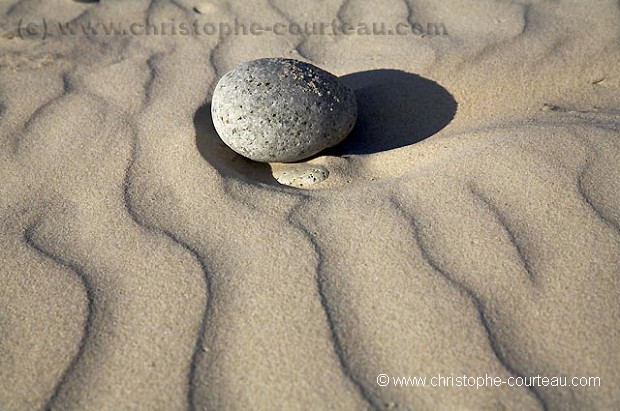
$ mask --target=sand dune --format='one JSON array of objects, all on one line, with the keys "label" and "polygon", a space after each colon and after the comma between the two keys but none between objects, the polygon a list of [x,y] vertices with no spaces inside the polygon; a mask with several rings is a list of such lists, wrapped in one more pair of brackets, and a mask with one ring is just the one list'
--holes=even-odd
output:
[{"label": "sand dune", "polygon": [[[0,410],[242,410],[301,409],[500,410],[611,410],[620,407],[620,93],[619,2],[406,0],[380,2],[271,0],[258,2],[162,0],[80,2],[65,0],[7,0],[0,5]],[[270,55],[304,59],[335,73],[357,91],[361,118],[349,139],[315,158],[296,164],[257,164],[239,157],[220,142],[209,116],[210,95],[220,75],[241,61]],[[149,21],[274,25],[310,22],[442,23],[448,35],[227,35],[63,35],[53,29],[57,23],[113,22],[124,26]],[[600,377],[598,387],[380,387],[379,373],[393,377],[451,375],[514,377]],[[316,167],[329,171],[327,180],[302,188],[284,186],[277,181],[282,172],[302,172]]]}]

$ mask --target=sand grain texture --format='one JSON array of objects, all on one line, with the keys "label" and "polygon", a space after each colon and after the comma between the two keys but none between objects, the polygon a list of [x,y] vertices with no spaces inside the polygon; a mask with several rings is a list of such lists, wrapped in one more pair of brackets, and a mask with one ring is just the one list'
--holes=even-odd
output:
[{"label": "sand grain texture", "polygon": [[[65,0],[0,0],[0,410],[267,410],[271,409],[530,410],[611,410],[620,405],[620,80],[619,3],[615,1],[465,1],[397,0],[371,5],[360,0],[313,2],[274,0],[260,2],[155,0],[80,2]],[[305,190],[280,185],[274,178],[288,166],[250,163],[230,151],[218,140],[209,117],[211,93],[220,75],[243,60],[272,56],[300,58],[341,76],[358,93],[360,122],[348,141],[320,156],[292,167],[327,169],[329,177]],[[252,22],[359,21],[444,23],[448,36],[199,36],[63,36],[52,33],[45,39],[18,36],[16,24],[44,19],[66,22],[111,21],[125,23],[151,21]],[[600,377],[601,387],[440,388],[380,387],[375,380],[380,373],[397,376],[471,375]]]}]

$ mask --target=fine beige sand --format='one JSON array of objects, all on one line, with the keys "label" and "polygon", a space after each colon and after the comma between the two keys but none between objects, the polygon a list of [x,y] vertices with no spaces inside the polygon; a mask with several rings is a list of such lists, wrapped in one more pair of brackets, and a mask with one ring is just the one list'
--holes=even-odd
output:
[{"label": "fine beige sand", "polygon": [[[384,0],[260,0],[102,0],[98,3],[63,0],[0,0],[0,410],[616,410],[620,408],[620,5],[617,0]],[[295,164],[259,164],[244,160],[221,144],[209,116],[210,95],[220,75],[244,60],[279,55],[311,62],[342,77],[358,94],[360,116],[355,130],[346,142],[308,161]],[[259,24],[322,22],[443,23],[447,35],[273,35],[65,35],[24,30],[28,23],[44,24],[55,23],[185,21]],[[600,386],[401,387],[376,383],[379,374],[395,377],[472,376],[531,377],[599,377]],[[312,170],[328,171],[328,179],[312,185],[298,183]],[[285,187],[283,176],[302,176]]]}]

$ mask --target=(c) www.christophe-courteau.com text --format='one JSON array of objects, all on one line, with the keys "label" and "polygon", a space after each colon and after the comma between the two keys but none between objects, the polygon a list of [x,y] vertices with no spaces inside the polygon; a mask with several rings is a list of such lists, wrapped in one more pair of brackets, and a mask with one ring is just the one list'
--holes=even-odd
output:
[{"label": "(c) www.christophe-courteau.com text", "polygon": [[473,388],[479,389],[486,387],[500,387],[504,386],[515,387],[601,387],[601,377],[587,376],[516,376],[504,377],[489,375],[472,376],[461,374],[449,374],[445,375],[439,374],[432,376],[410,376],[379,374],[376,379],[376,383],[382,387],[440,388],[456,387]]},{"label": "(c) www.christophe-courteau.com text", "polygon": [[291,22],[279,21],[270,23],[252,22],[243,22],[236,19],[231,22],[202,22],[196,19],[189,21],[179,21],[172,19],[165,21],[116,22],[112,21],[75,20],[68,22],[62,22],[45,19],[29,21],[22,19],[17,22],[12,30],[2,34],[6,36],[16,35],[21,38],[36,38],[45,39],[52,36],[207,36],[223,38],[231,36],[293,35],[314,36],[448,36],[448,31],[444,23],[399,22],[390,24],[383,22],[349,22],[336,19],[330,22]]}]

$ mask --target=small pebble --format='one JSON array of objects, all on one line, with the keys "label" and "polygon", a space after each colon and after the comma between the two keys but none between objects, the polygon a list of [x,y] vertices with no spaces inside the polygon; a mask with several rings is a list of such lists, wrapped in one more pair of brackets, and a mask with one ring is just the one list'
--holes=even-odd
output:
[{"label": "small pebble", "polygon": [[272,176],[281,184],[298,188],[309,188],[314,185],[323,181],[329,176],[329,171],[324,167],[320,165],[305,164],[305,165],[296,166],[292,168],[276,170]]},{"label": "small pebble", "polygon": [[214,125],[220,137],[232,150],[245,157],[262,162],[293,162],[307,158],[344,140],[354,127],[357,116],[357,105],[354,93],[335,76],[313,65],[292,59],[278,58],[266,58],[243,63],[227,73],[220,79],[214,91],[211,108]]}]

